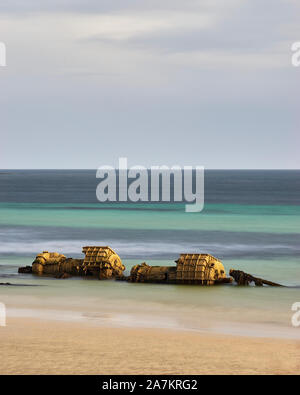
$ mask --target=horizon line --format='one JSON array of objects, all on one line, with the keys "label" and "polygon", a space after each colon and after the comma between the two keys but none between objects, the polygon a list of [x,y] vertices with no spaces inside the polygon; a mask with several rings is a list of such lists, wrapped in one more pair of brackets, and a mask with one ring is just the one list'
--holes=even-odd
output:
[{"label": "horizon line", "polygon": [[[300,168],[205,168],[204,166],[204,170],[208,170],[227,171],[232,171],[236,170],[243,171],[299,171],[300,169]],[[52,171],[55,170],[80,170],[95,171],[99,168],[98,167],[96,168],[0,168],[0,172],[5,171],[30,171],[39,170],[39,171],[43,170],[47,171],[48,170]],[[150,167],[146,167],[147,171],[152,169]],[[197,166],[191,166],[194,168]],[[118,170],[117,166],[115,169]]]}]

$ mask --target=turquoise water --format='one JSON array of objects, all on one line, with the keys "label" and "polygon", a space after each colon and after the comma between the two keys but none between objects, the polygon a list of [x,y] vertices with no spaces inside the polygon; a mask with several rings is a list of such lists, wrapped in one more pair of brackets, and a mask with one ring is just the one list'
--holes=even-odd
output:
[{"label": "turquoise water", "polygon": [[288,233],[299,233],[300,225],[300,206],[267,206],[216,204],[206,205],[203,212],[190,215],[184,212],[184,205],[156,205],[142,206],[130,205],[131,210],[128,209],[128,205],[117,205],[112,208],[107,204],[104,209],[100,209],[98,204],[38,204],[26,203],[20,204],[0,203],[0,225],[74,227],[122,229],[177,230],[197,230],[243,232]]},{"label": "turquoise water", "polygon": [[[184,204],[101,204],[94,201],[95,189],[89,187],[93,175],[81,171],[69,173],[50,171],[45,173],[27,171],[0,176],[0,282],[9,282],[18,286],[0,286],[0,301],[6,303],[8,316],[20,315],[30,317],[85,321],[95,325],[155,327],[240,334],[245,335],[300,338],[300,329],[291,326],[292,304],[300,300],[300,206],[297,201],[300,191],[298,180],[300,175],[294,172],[262,173],[209,173],[204,212],[192,214],[184,212]],[[121,257],[128,273],[133,265],[144,261],[154,265],[172,265],[181,252],[209,253],[221,259],[228,274],[230,268],[240,269],[250,273],[289,286],[285,288],[239,287],[232,285],[209,287],[127,283],[76,278],[62,280],[18,274],[17,267],[31,264],[35,256],[43,250],[56,251],[75,257],[82,257],[82,245],[110,245]],[[86,188],[80,187],[85,182]]]}]

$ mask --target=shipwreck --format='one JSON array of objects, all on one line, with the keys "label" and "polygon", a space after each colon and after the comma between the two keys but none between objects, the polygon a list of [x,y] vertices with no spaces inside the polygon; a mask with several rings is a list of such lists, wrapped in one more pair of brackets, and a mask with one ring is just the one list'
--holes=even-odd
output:
[{"label": "shipwreck", "polygon": [[209,254],[181,254],[178,260],[175,261],[176,266],[151,266],[144,262],[133,266],[128,277],[124,275],[125,268],[120,257],[113,249],[108,246],[85,246],[82,251],[86,257],[79,259],[68,258],[64,255],[56,252],[43,251],[43,253],[37,255],[31,266],[21,267],[18,270],[19,273],[31,273],[37,275],[53,276],[57,278],[67,278],[71,276],[89,276],[103,280],[113,279],[121,281],[127,281],[133,283],[155,283],[174,284],[209,285],[228,284],[234,281],[239,285],[249,285],[251,282],[258,286],[268,285],[271,286],[279,286],[281,285],[263,279],[257,278],[251,275],[238,270],[231,269],[228,277],[221,261]]},{"label": "shipwreck", "polygon": [[32,273],[38,275],[49,275],[57,277],[80,276],[90,276],[97,277],[100,279],[111,279],[123,275],[125,268],[119,256],[108,246],[85,246],[82,251],[85,255],[85,259],[79,259],[67,258],[65,255],[54,252],[43,251],[43,253],[37,255],[31,266],[22,267],[17,271],[20,273]]},{"label": "shipwreck", "polygon": [[128,281],[133,282],[151,282],[177,284],[213,285],[231,282],[231,278],[226,276],[225,269],[222,263],[217,259],[211,255],[207,254],[181,254],[178,260],[175,262],[177,266],[150,266],[144,263],[132,267]]}]

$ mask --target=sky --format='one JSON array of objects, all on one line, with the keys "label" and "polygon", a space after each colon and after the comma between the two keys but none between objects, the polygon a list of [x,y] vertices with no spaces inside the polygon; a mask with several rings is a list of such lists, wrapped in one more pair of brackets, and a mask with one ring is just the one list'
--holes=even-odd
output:
[{"label": "sky", "polygon": [[300,0],[148,0],[0,0],[0,41],[6,44],[7,66],[0,69],[0,169],[64,168],[97,168],[104,165],[118,166],[118,157],[127,157],[129,166],[179,165],[202,166],[213,169],[280,169],[300,168],[300,130],[299,91],[300,67],[293,67],[291,62],[293,42],[300,41]]}]

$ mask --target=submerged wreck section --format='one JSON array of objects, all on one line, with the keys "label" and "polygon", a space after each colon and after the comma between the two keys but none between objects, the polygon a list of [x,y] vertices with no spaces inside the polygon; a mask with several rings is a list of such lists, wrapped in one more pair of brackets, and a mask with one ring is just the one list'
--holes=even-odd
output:
[{"label": "submerged wreck section", "polygon": [[65,256],[56,252],[43,251],[43,253],[37,255],[32,265],[32,273],[40,275],[44,274],[47,275],[56,275],[60,273],[67,273],[71,275],[75,275],[79,273],[80,266],[82,265],[83,260],[68,258]]},{"label": "submerged wreck section", "polygon": [[211,255],[207,254],[181,254],[179,259],[176,261],[177,265],[176,276],[176,283],[188,284],[192,283],[204,285],[212,285],[231,281],[231,279],[226,277],[225,269],[222,263],[216,258]]},{"label": "submerged wreck section", "polygon": [[51,275],[60,278],[66,278],[70,276],[92,276],[97,277],[100,279],[111,279],[122,275],[125,268],[121,261],[120,257],[108,246],[101,246],[97,247],[93,246],[86,246],[88,247],[83,247],[84,259],[78,259],[68,258],[64,255],[54,252],[45,251],[42,253],[37,255],[31,267],[22,267],[17,271],[20,273],[32,273],[38,275]]},{"label": "submerged wreck section", "polygon": [[189,284],[202,285],[213,285],[231,283],[234,279],[237,285],[248,285],[253,283],[257,286],[282,286],[282,285],[256,277],[242,271],[231,269],[229,273],[230,277],[226,276],[225,269],[221,261],[209,254],[181,254],[178,260],[175,261],[176,266],[151,266],[144,262],[133,266],[128,277],[123,274],[125,268],[118,254],[108,246],[85,246],[82,251],[85,255],[84,259],[79,259],[67,258],[65,255],[54,252],[43,251],[43,253],[37,255],[31,266],[21,267],[18,270],[19,273],[32,273],[38,275],[49,275],[63,279],[72,276],[91,276],[102,280],[113,279],[135,283]]},{"label": "submerged wreck section", "polygon": [[170,278],[172,277],[172,273],[177,269],[175,267],[159,266],[150,266],[144,262],[144,263],[133,266],[130,273],[130,276],[124,279],[130,282],[140,283],[153,282],[159,283],[170,282]]},{"label": "submerged wreck section", "polygon": [[250,283],[254,283],[256,287],[257,286],[261,286],[265,285],[272,286],[277,286],[281,287],[284,285],[279,284],[263,279],[252,276],[252,275],[239,270],[230,269],[229,273],[231,277],[233,277],[237,284],[238,285],[244,285],[248,286]]},{"label": "submerged wreck section", "polygon": [[83,252],[85,256],[83,263],[83,269],[86,273],[90,273],[95,276],[99,277],[99,279],[107,279],[114,278],[122,276],[125,269],[125,267],[122,263],[121,258],[109,247],[85,246],[87,247],[83,247]]},{"label": "submerged wreck section", "polygon": [[121,259],[115,251],[107,246],[85,246],[82,250],[85,256],[84,259],[79,259],[67,258],[65,255],[54,252],[43,251],[43,253],[37,255],[31,267],[29,266],[19,268],[19,273],[32,273],[38,275],[50,275],[59,278],[67,278],[71,276],[92,276],[101,280],[106,279],[114,279],[138,283],[190,284],[205,285],[210,285],[228,283],[232,281],[231,277],[226,277],[225,269],[221,261],[209,254],[181,254],[179,258],[176,262],[176,266],[151,266],[145,263],[136,265],[131,269],[130,276],[125,277],[123,273],[125,269]]},{"label": "submerged wreck section", "polygon": [[207,254],[181,254],[179,258],[176,262],[177,266],[170,267],[168,266],[150,266],[145,263],[139,265],[135,265],[132,269],[128,281],[133,282],[141,282],[148,283],[154,282],[158,283],[181,284],[213,285],[217,284],[230,283],[233,279],[226,277],[225,269],[222,263],[217,259],[211,255]]}]

